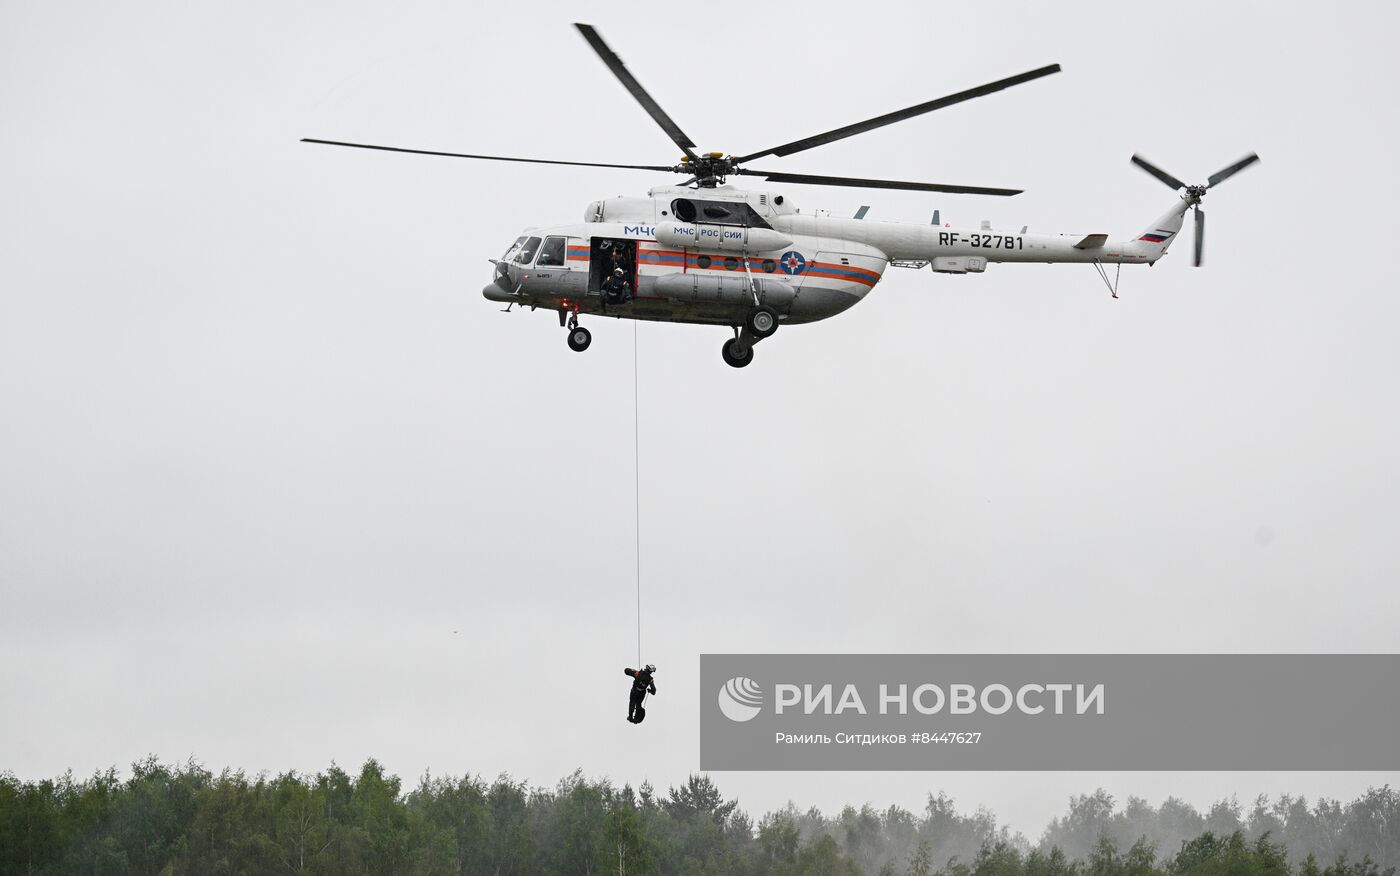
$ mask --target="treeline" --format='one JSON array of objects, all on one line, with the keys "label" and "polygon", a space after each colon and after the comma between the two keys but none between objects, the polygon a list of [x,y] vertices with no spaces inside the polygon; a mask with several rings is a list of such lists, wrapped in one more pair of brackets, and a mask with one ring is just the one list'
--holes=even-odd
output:
[{"label": "treeline", "polygon": [[874,874],[894,876],[1394,876],[1400,803],[1387,785],[1345,805],[1323,799],[1310,806],[1302,798],[1259,799],[1249,811],[1228,800],[1203,814],[1172,798],[1156,808],[1132,797],[1121,810],[1105,792],[1073,798],[1067,815],[1054,821],[1036,846],[999,824],[990,812],[959,813],[947,796],[930,796],[924,811],[848,807],[835,817],[790,806],[754,821],[702,775],[661,794],[647,784],[635,789],[574,774],[548,789],[510,779],[424,778],[410,791],[372,760],[353,775],[335,766],[313,776],[290,773],[272,777],[228,771],[215,775],[194,763],[170,766],[149,758],[122,780],[113,769],[87,779],[25,782],[0,774],[0,873],[54,873],[597,874]]},{"label": "treeline", "polygon": [[1285,794],[1274,800],[1260,794],[1247,809],[1234,798],[1217,802],[1204,814],[1182,801],[1170,798],[1157,807],[1131,796],[1120,810],[1112,797],[1103,791],[1071,798],[1068,814],[1051,822],[1040,841],[1041,850],[1057,845],[1071,858],[1086,858],[1102,836],[1107,836],[1124,849],[1142,837],[1160,851],[1173,850],[1206,832],[1222,838],[1238,832],[1251,842],[1266,836],[1282,846],[1291,861],[1302,861],[1311,853],[1321,860],[1332,861],[1345,855],[1355,860],[1369,858],[1384,868],[1400,865],[1400,794],[1388,787],[1374,788],[1347,804],[1323,798],[1310,805],[1306,799]]}]

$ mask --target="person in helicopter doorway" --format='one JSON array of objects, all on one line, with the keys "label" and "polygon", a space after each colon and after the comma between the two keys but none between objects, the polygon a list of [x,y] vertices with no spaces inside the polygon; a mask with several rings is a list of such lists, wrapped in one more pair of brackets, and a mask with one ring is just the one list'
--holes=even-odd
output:
[{"label": "person in helicopter doorway", "polygon": [[615,245],[611,250],[611,256],[612,260],[611,265],[613,269],[620,268],[624,270],[624,275],[630,273],[630,266],[625,247],[620,245]]},{"label": "person in helicopter doorway", "polygon": [[625,271],[621,268],[615,268],[603,285],[603,292],[606,304],[619,305],[631,300],[632,296],[631,285],[627,280]]},{"label": "person in helicopter doorway", "polygon": [[656,688],[653,677],[657,667],[648,663],[643,669],[637,670],[625,668],[624,673],[633,679],[629,700],[629,707],[627,720],[632,723],[641,723],[645,716],[645,710],[642,704],[643,700],[648,693],[656,695]]}]

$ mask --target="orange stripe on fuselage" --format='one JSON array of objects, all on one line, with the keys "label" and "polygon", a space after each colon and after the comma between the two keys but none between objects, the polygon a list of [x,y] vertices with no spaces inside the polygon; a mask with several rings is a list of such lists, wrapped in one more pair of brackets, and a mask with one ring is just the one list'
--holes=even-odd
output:
[{"label": "orange stripe on fuselage", "polygon": [[[721,254],[697,253],[660,249],[640,249],[638,257],[639,264],[660,267],[668,266],[647,261],[646,255],[684,259],[684,265],[687,270],[735,271],[742,269],[742,257]],[[882,278],[879,272],[855,266],[811,261],[807,263],[802,275],[816,276],[826,279],[848,280],[872,287]],[[766,260],[749,257],[747,261],[750,271],[762,274],[769,273],[762,270],[762,263]],[[711,259],[710,268],[700,268],[697,259],[703,255]],[[724,261],[727,257],[735,259],[735,266],[731,268],[725,266]]]},{"label": "orange stripe on fuselage", "polygon": [[[667,267],[680,267],[686,271],[736,272],[743,269],[743,260],[738,256],[715,253],[699,253],[638,246],[638,267],[662,268]],[[809,261],[800,276],[849,281],[872,287],[881,279],[882,273],[855,266]],[[585,247],[569,247],[566,260],[584,262],[590,261],[589,249]],[[749,257],[747,261],[750,271],[761,275],[777,273],[764,271],[761,266],[765,260]],[[700,267],[698,261],[701,256],[711,259],[709,267]],[[724,263],[726,259],[735,259],[734,267],[728,267]],[[675,263],[676,258],[680,260],[680,264]]]}]

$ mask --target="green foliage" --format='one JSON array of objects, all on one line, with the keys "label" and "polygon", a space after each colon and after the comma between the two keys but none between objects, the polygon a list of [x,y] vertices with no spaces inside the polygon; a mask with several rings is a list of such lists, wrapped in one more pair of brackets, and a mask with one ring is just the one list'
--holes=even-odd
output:
[{"label": "green foliage", "polygon": [[1400,864],[1400,834],[1393,826],[1400,823],[1400,795],[1386,786],[1372,789],[1349,804],[1323,799],[1311,804],[1305,798],[1283,795],[1275,800],[1260,795],[1247,810],[1233,798],[1217,802],[1204,815],[1180,800],[1169,798],[1156,809],[1138,798],[1130,798],[1121,810],[1104,790],[1071,799],[1069,813],[1049,824],[1037,848],[1044,854],[1058,846],[1070,860],[1089,860],[1101,835],[1107,835],[1116,849],[1126,849],[1141,839],[1163,856],[1211,834],[1221,844],[1238,832],[1246,843],[1256,843],[1266,835],[1286,861],[1303,868],[1309,855],[1314,855],[1315,876],[1323,872],[1319,861],[1335,861],[1345,853],[1363,860],[1369,858],[1381,873]]},{"label": "green foliage", "polygon": [[1387,785],[1349,803],[1259,798],[1248,811],[1232,800],[1219,803],[1204,816],[1170,798],[1156,809],[1132,797],[1120,811],[1104,791],[1072,798],[1067,815],[1051,824],[1038,848],[1010,833],[987,812],[960,814],[947,796],[930,796],[921,817],[896,807],[846,807],[834,819],[790,805],[753,822],[704,775],[693,775],[660,797],[650,785],[618,788],[575,771],[551,789],[532,788],[505,775],[489,783],[475,777],[424,778],[410,791],[372,759],[352,775],[334,764],[322,773],[248,777],[242,772],[211,773],[195,762],[169,766],[147,757],[122,781],[113,769],[79,781],[71,775],[31,783],[0,773],[0,873],[305,874],[721,874],[798,876],[1394,876],[1400,802]]},{"label": "green foliage", "polygon": [[930,876],[932,865],[932,852],[928,840],[920,840],[916,849],[910,858],[906,872],[907,876]]},{"label": "green foliage", "polygon": [[1060,848],[1056,846],[1051,848],[1048,853],[1043,853],[1038,849],[1032,850],[1026,857],[1024,861],[1024,876],[1080,876],[1083,868],[1076,862],[1070,862]]},{"label": "green foliage", "polygon": [[999,840],[991,843],[984,843],[976,856],[972,869],[974,876],[1024,876],[1024,864],[1021,855],[1012,844],[1004,840]]}]

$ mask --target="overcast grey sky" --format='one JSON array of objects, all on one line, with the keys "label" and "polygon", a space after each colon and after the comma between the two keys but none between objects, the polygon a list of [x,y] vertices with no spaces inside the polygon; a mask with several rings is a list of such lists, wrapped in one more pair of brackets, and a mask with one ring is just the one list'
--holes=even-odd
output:
[{"label": "overcast grey sky", "polygon": [[[127,764],[147,753],[257,771],[352,766],[373,755],[400,775],[475,772],[549,783],[577,768],[621,782],[676,784],[698,764],[697,661],[700,652],[1395,651],[1399,612],[1396,291],[1390,245],[1397,199],[1395,13],[1391,5],[748,4],[704,13],[671,4],[7,4],[0,34],[0,741],[0,766],[27,778]],[[1012,199],[787,187],[798,204],[904,218],[1129,235],[1162,213],[1174,196],[1127,161],[1135,150],[1193,182],[1256,149],[1264,161],[1210,194],[1207,268],[1192,270],[1187,252],[1123,273],[1122,300],[1112,301],[1089,266],[992,266],[980,277],[893,270],[863,303],[832,321],[781,330],[742,372],[720,362],[720,329],[639,326],[644,659],[659,664],[659,693],[642,728],[622,721],[633,641],[632,325],[594,319],[592,349],[571,353],[551,313],[503,313],[479,296],[494,258],[524,226],[578,220],[588,201],[668,181],[637,172],[518,166],[339,150],[297,143],[301,136],[578,160],[666,164],[676,153],[569,25],[591,21],[701,148],[746,152],[1057,61],[1063,74],[784,160],[782,169],[1026,188]],[[731,774],[715,778],[746,809],[891,801],[918,808],[929,789],[992,809],[1033,838],[1071,793],[1095,788],[1196,802],[1263,791],[1350,796],[1400,774]]]}]

